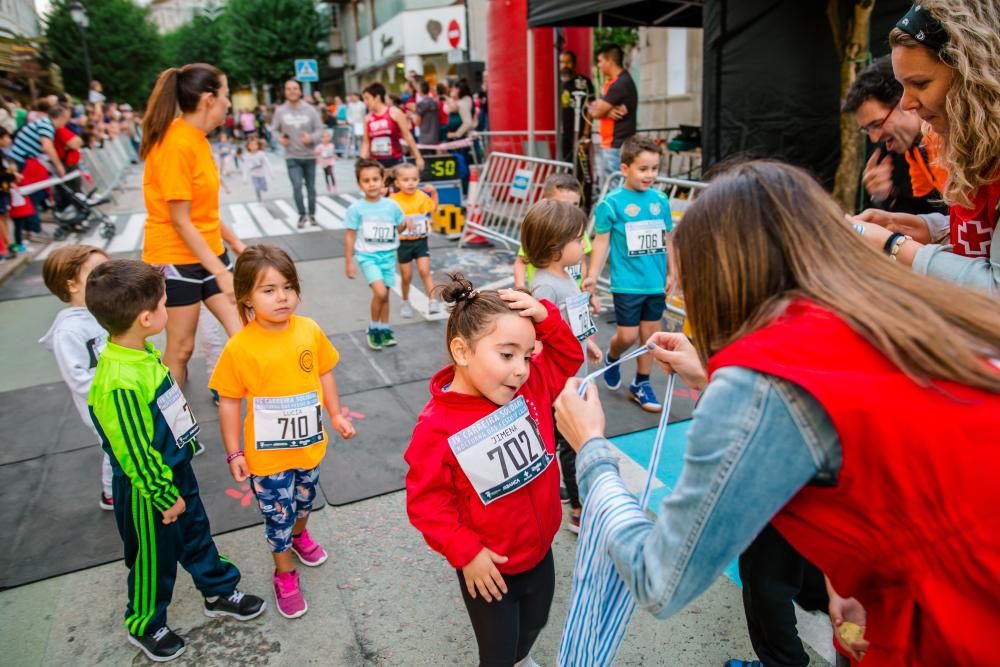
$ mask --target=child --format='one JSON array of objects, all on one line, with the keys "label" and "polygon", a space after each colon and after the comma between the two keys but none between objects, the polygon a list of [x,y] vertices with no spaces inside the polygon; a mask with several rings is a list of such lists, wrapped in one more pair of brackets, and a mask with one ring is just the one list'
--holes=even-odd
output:
[{"label": "child", "polygon": [[332,133],[328,130],[322,133],[321,138],[321,142],[315,148],[315,155],[317,159],[317,163],[323,170],[324,177],[328,192],[332,193],[336,191],[336,185],[334,173],[334,167],[336,160],[336,148],[332,141]]},{"label": "child", "polygon": [[252,186],[258,202],[262,202],[262,195],[268,190],[268,182],[272,175],[269,161],[266,156],[260,149],[260,140],[252,136],[247,142],[247,155],[243,162],[244,176]]},{"label": "child", "polygon": [[400,268],[402,300],[401,315],[406,318],[414,317],[414,311],[409,301],[409,292],[413,274],[414,261],[429,299],[428,309],[429,315],[441,312],[440,302],[431,296],[433,289],[430,267],[428,234],[430,230],[430,218],[437,206],[436,201],[419,189],[420,172],[414,164],[404,163],[394,167],[394,184],[398,190],[389,197],[398,204],[406,217],[406,227],[400,234],[400,244],[398,250],[398,259]]},{"label": "child", "polygon": [[367,343],[372,350],[380,350],[384,347],[397,345],[397,341],[389,325],[389,289],[395,285],[397,252],[399,245],[399,231],[405,224],[405,216],[399,206],[392,200],[383,196],[385,185],[382,165],[369,157],[358,160],[355,166],[356,177],[364,198],[355,202],[348,208],[345,221],[345,273],[350,280],[356,277],[355,257],[372,291],[371,312],[371,322],[367,332]]},{"label": "child", "polygon": [[167,627],[167,608],[172,595],[178,561],[188,571],[204,598],[203,612],[210,617],[229,616],[245,621],[257,617],[266,609],[264,599],[237,590],[240,572],[230,560],[220,555],[213,540],[191,462],[199,427],[182,393],[160,358],[160,353],[147,339],[163,330],[167,320],[165,280],[158,268],[132,260],[111,260],[93,268],[87,282],[86,306],[110,336],[99,359],[87,403],[106,452],[112,456],[114,509],[117,526],[124,543],[125,564],[130,568],[125,622],[130,643],[140,648],[151,661],[169,661],[184,653],[184,641]]},{"label": "child", "polygon": [[[579,206],[581,195],[581,185],[572,174],[551,174],[543,184],[542,199],[561,201],[575,206]],[[537,268],[526,261],[523,245],[518,250],[514,266],[514,277],[515,289],[526,289],[530,288]],[[587,263],[582,261],[567,268],[567,272],[580,285],[587,274]],[[590,255],[592,247],[589,235],[585,234],[583,238],[584,256]],[[600,301],[595,293],[591,297],[591,305],[594,313],[599,313],[601,309]]]},{"label": "child", "polygon": [[232,171],[234,151],[231,143],[229,133],[223,132],[219,135],[218,153],[220,164],[220,172],[222,176],[230,175]]},{"label": "child", "polygon": [[562,520],[555,455],[552,402],[584,361],[580,345],[553,305],[516,290],[478,291],[459,273],[438,289],[446,302],[454,304],[446,328],[446,342],[454,363],[436,373],[430,384],[431,397],[420,416],[405,456],[409,468],[406,479],[408,517],[430,546],[455,567],[464,601],[477,639],[480,665],[535,665],[528,653],[547,619],[555,587],[551,544]]},{"label": "child", "polygon": [[3,250],[0,254],[0,261],[7,258],[12,258],[16,256],[18,251],[14,245],[14,241],[10,234],[10,222],[8,216],[11,206],[11,193],[17,180],[17,173],[13,160],[7,157],[6,152],[12,142],[11,133],[5,128],[0,126],[0,242],[3,246]]},{"label": "child", "polygon": [[[249,479],[265,522],[265,532],[275,564],[273,585],[278,612],[287,618],[301,617],[307,610],[292,557],[293,551],[301,563],[314,568],[327,560],[327,552],[313,540],[306,528],[319,477],[319,465],[326,451],[327,436],[322,422],[322,406],[328,410],[333,428],[345,439],[353,437],[355,429],[342,414],[333,369],[340,357],[315,321],[294,314],[300,299],[300,286],[294,263],[284,251],[272,246],[256,245],[248,247],[238,258],[234,270],[234,294],[244,328],[229,339],[209,384],[220,396],[219,419],[231,474],[238,484]],[[240,447],[240,412],[242,398],[247,397],[247,416],[244,423],[245,449]]]},{"label": "child", "polygon": [[[651,188],[657,176],[661,154],[659,146],[651,140],[632,136],[622,145],[621,167],[624,178],[623,186],[608,194],[595,208],[595,236],[589,272],[583,288],[593,292],[610,250],[612,292],[617,327],[605,357],[605,364],[615,363],[637,340],[644,342],[661,329],[661,320],[665,305],[665,292],[671,291],[672,275],[668,280],[667,259],[668,232],[673,230],[668,196]],[[659,412],[662,408],[649,381],[652,360],[650,355],[643,355],[636,360],[637,372],[633,383],[628,386],[628,396],[647,412]],[[605,371],[604,378],[609,389],[617,389],[621,384],[621,367],[615,366]]]},{"label": "child", "polygon": [[[69,306],[59,312],[49,330],[38,342],[54,353],[62,378],[70,391],[74,405],[86,426],[98,437],[87,406],[87,399],[98,363],[98,359],[106,343],[107,333],[87,309],[85,299],[87,278],[95,267],[107,261],[108,257],[104,251],[90,245],[71,245],[57,248],[46,259],[43,265],[43,279],[50,292]],[[101,476],[102,489],[98,506],[105,510],[113,510],[112,485],[112,469],[108,454],[104,452]]]},{"label": "child", "polygon": [[[604,356],[593,337],[596,330],[589,308],[589,293],[581,291],[575,280],[568,273],[567,268],[580,263],[583,257],[583,239],[586,233],[587,217],[578,206],[551,200],[541,200],[530,208],[521,227],[521,239],[526,258],[537,269],[532,284],[532,294],[538,299],[546,299],[558,307],[563,318],[569,325],[591,363],[598,364]],[[557,448],[570,507],[569,530],[579,533],[581,507],[575,472],[576,453],[556,430]],[[584,377],[588,371],[586,361],[576,376]]]}]

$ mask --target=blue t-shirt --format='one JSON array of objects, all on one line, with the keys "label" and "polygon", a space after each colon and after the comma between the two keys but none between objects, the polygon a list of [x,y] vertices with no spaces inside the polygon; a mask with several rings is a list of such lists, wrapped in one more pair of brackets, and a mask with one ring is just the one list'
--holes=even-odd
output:
[{"label": "blue t-shirt", "polygon": [[355,253],[371,253],[394,252],[399,246],[399,237],[398,230],[405,220],[404,212],[393,199],[383,197],[374,203],[364,199],[357,200],[347,208],[345,228],[357,231],[354,246]]},{"label": "blue t-shirt", "polygon": [[653,188],[640,192],[620,187],[607,195],[595,208],[595,234],[610,233],[610,253],[611,293],[658,294],[664,293],[667,273],[666,233],[672,230],[672,221],[668,197],[663,193]]}]

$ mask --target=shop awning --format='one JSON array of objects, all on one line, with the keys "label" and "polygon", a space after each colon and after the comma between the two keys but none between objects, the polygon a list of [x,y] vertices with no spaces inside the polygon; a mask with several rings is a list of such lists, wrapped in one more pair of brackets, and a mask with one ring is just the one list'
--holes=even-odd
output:
[{"label": "shop awning", "polygon": [[574,2],[563,0],[528,0],[528,27],[559,26],[637,26],[660,27],[702,27],[703,0],[578,0]]}]

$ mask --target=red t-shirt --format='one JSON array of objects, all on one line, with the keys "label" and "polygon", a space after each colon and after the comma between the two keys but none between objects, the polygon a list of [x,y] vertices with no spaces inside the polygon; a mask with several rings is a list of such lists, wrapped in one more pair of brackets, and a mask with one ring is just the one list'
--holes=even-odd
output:
[{"label": "red t-shirt", "polygon": [[74,149],[68,149],[67,143],[78,136],[75,133],[66,127],[55,129],[54,145],[56,152],[64,166],[68,168],[75,168],[79,163],[81,158],[79,150]]}]

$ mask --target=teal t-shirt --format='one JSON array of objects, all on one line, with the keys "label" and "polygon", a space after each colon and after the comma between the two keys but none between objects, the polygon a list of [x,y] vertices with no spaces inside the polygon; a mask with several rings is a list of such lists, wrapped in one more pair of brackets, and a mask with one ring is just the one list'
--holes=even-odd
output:
[{"label": "teal t-shirt", "polygon": [[399,227],[406,220],[403,211],[395,201],[388,197],[384,197],[375,202],[360,199],[351,204],[347,210],[344,223],[346,228],[357,231],[354,247],[355,253],[364,253],[395,252],[399,245]]},{"label": "teal t-shirt", "polygon": [[653,188],[640,192],[620,187],[607,195],[596,207],[594,230],[597,234],[610,233],[610,247],[609,256],[612,293],[659,294],[664,292],[667,274],[666,233],[672,231],[672,221],[668,197],[663,193]]}]

